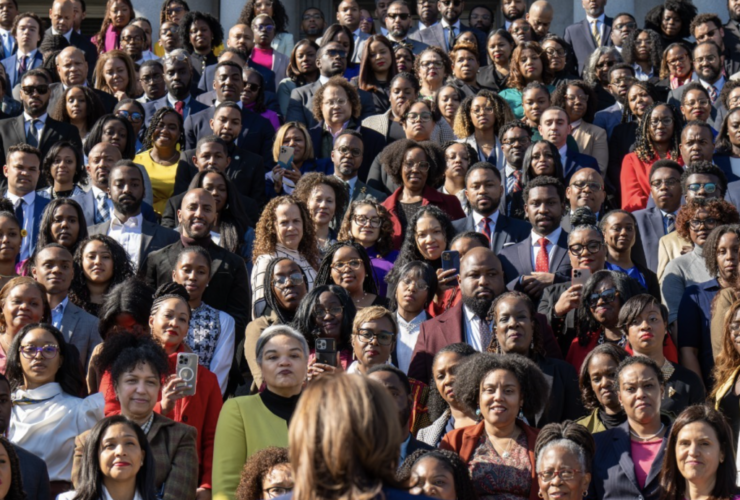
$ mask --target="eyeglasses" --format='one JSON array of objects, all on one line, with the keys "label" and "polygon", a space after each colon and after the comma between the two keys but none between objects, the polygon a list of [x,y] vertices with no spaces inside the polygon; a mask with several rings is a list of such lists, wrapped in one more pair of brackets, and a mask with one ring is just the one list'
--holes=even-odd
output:
[{"label": "eyeglasses", "polygon": [[531,140],[528,136],[525,136],[521,137],[507,138],[502,141],[502,144],[508,146],[517,144],[521,145],[528,144]]},{"label": "eyeglasses", "polygon": [[597,306],[600,300],[605,304],[612,303],[615,299],[617,297],[618,293],[615,288],[610,288],[599,293],[595,293],[590,295],[588,299],[588,303],[589,307],[593,308]]},{"label": "eyeglasses", "polygon": [[411,112],[406,114],[407,121],[416,122],[416,121],[424,123],[429,122],[432,118],[432,114],[429,112],[423,112],[419,113]]},{"label": "eyeglasses", "polygon": [[565,50],[559,49],[546,49],[545,52],[549,57],[564,57],[566,54]]},{"label": "eyeglasses", "polygon": [[359,148],[355,148],[346,146],[342,146],[334,149],[334,151],[338,152],[342,156],[346,156],[348,155],[354,158],[360,157],[364,153]]},{"label": "eyeglasses", "polygon": [[244,82],[244,89],[253,92],[258,92],[261,88],[259,84],[250,82],[246,82],[245,84]]},{"label": "eyeglasses", "polygon": [[410,15],[409,13],[397,13],[393,14],[387,14],[387,16],[386,17],[391,19],[392,20],[401,19],[399,20],[405,21],[409,19]]},{"label": "eyeglasses", "polygon": [[323,18],[322,14],[317,13],[315,14],[307,14],[303,16],[303,20],[305,21],[314,20],[322,20]]},{"label": "eyeglasses", "polygon": [[699,192],[703,187],[705,191],[710,194],[715,192],[718,187],[716,183],[709,182],[711,183],[694,183],[687,185],[687,189],[693,192]]},{"label": "eyeglasses", "polygon": [[142,42],[144,41],[143,37],[139,36],[125,36],[127,37],[122,37],[120,38],[120,42],[126,43],[137,42]]},{"label": "eyeglasses", "polygon": [[597,68],[609,68],[615,65],[616,63],[616,61],[612,60],[608,60],[597,64]]},{"label": "eyeglasses", "polygon": [[703,228],[712,229],[717,226],[717,220],[713,218],[708,218],[706,219],[693,219],[689,221],[689,225],[692,230],[699,230]]},{"label": "eyeglasses", "polygon": [[348,102],[349,101],[345,98],[336,98],[338,99],[333,99],[325,101],[323,103],[331,107],[332,106],[345,106]]},{"label": "eyeglasses", "polygon": [[38,347],[31,345],[20,346],[20,352],[23,357],[27,359],[35,359],[40,352],[44,359],[52,359],[56,357],[59,351],[59,345],[53,344],[48,344],[41,347]]},{"label": "eyeglasses", "polygon": [[427,60],[429,61],[424,61],[420,62],[420,66],[423,68],[430,68],[435,67],[439,68],[443,66],[443,62],[440,60]]},{"label": "eyeglasses", "polygon": [[665,127],[669,126],[674,123],[673,122],[673,118],[671,117],[663,117],[665,118],[655,119],[651,119],[649,123],[651,127],[657,127],[660,125],[667,126]]},{"label": "eyeglasses", "polygon": [[718,57],[713,55],[709,55],[709,56],[702,57],[698,57],[694,58],[694,63],[698,65],[704,62],[706,62],[710,64],[717,62],[718,58]]},{"label": "eyeglasses", "polygon": [[294,285],[299,285],[305,282],[303,274],[299,273],[294,273],[287,276],[277,276],[274,278],[272,284],[280,288],[287,287],[289,282]]},{"label": "eyeglasses", "polygon": [[617,31],[621,31],[625,29],[636,29],[637,25],[636,22],[628,22],[624,23],[613,25],[613,29]]},{"label": "eyeglasses", "polygon": [[581,471],[577,469],[562,469],[555,471],[542,471],[537,473],[538,477],[544,482],[548,482],[552,481],[556,477],[560,477],[564,481],[569,481],[573,479],[577,473],[580,473]]},{"label": "eyeglasses", "polygon": [[695,100],[685,101],[685,105],[692,108],[698,105],[702,107],[705,107],[709,105],[710,101],[707,99],[699,99]]},{"label": "eyeglasses", "polygon": [[160,34],[163,35],[167,33],[177,34],[179,33],[179,29],[176,25],[171,27],[165,27],[160,29]]},{"label": "eyeglasses", "polygon": [[380,217],[369,217],[362,215],[354,215],[353,220],[357,225],[362,226],[368,225],[371,227],[376,228],[380,226],[381,222]]},{"label": "eyeglasses", "polygon": [[276,498],[280,496],[285,495],[291,492],[293,488],[281,487],[271,487],[262,491],[267,494],[268,499]]},{"label": "eyeglasses", "polygon": [[603,189],[601,184],[597,182],[579,181],[575,181],[569,186],[574,187],[580,191],[585,190],[583,189],[588,188],[592,191],[600,191]]},{"label": "eyeglasses", "polygon": [[255,24],[253,27],[257,30],[261,32],[270,32],[274,30],[275,26],[273,25],[267,25]]},{"label": "eyeglasses", "polygon": [[331,57],[335,57],[346,58],[347,56],[347,52],[343,50],[335,49],[330,49],[325,51],[325,54],[329,55]]},{"label": "eyeglasses", "polygon": [[444,6],[449,7],[452,5],[453,5],[456,7],[460,6],[462,2],[461,0],[444,0],[441,2]]},{"label": "eyeglasses", "polygon": [[565,97],[566,101],[570,102],[571,103],[576,102],[576,101],[585,103],[588,102],[589,96],[585,94],[567,94]]},{"label": "eyeglasses", "polygon": [[679,184],[680,180],[673,178],[667,179],[660,179],[654,180],[650,182],[651,187],[658,189],[664,186],[668,188],[672,188]]},{"label": "eyeglasses", "polygon": [[586,245],[580,244],[574,244],[569,246],[568,249],[571,254],[576,257],[580,257],[583,253],[585,249],[589,254],[593,254],[599,251],[602,247],[603,243],[596,241],[590,241]]},{"label": "eyeglasses", "polygon": [[313,313],[314,318],[318,319],[322,319],[328,315],[335,318],[343,313],[343,307],[340,305],[336,305],[328,308],[318,307],[314,308]]},{"label": "eyeglasses", "polygon": [[408,278],[401,278],[400,283],[404,284],[407,288],[413,286],[417,289],[421,291],[425,291],[425,290],[429,289],[429,286],[424,280]]},{"label": "eyeglasses", "polygon": [[49,90],[49,85],[41,84],[43,85],[29,86],[24,86],[20,88],[25,95],[30,96],[36,93],[39,95],[46,95]]},{"label": "eyeglasses", "polygon": [[132,122],[138,123],[143,121],[143,115],[138,112],[131,112],[124,110],[120,110],[115,114],[118,116],[126,119]]},{"label": "eyeglasses", "polygon": [[431,166],[429,162],[425,161],[415,163],[409,162],[403,162],[403,169],[408,172],[413,170],[415,168],[420,171],[425,172],[429,170]]},{"label": "eyeglasses", "polygon": [[363,265],[363,261],[360,259],[352,259],[348,261],[342,261],[331,264],[331,269],[341,272],[348,268],[354,270],[359,270]]},{"label": "eyeglasses", "polygon": [[169,8],[166,10],[166,14],[169,16],[176,14],[178,14],[184,11],[184,7],[172,7],[174,8]]},{"label": "eyeglasses", "polygon": [[494,113],[494,108],[490,106],[486,106],[484,107],[479,107],[473,108],[471,109],[471,113],[477,115],[484,114],[490,114]]},{"label": "eyeglasses", "polygon": [[371,330],[367,329],[360,329],[356,334],[359,341],[365,344],[371,343],[375,339],[377,339],[378,344],[382,346],[387,346],[391,345],[395,338],[395,334],[391,332],[383,331],[377,333]]},{"label": "eyeglasses", "polygon": [[689,59],[689,58],[688,54],[684,54],[680,56],[679,55],[676,59],[668,60],[666,61],[668,66],[670,67],[674,67],[679,65],[680,63],[684,62]]},{"label": "eyeglasses", "polygon": [[175,62],[182,62],[189,61],[189,56],[185,53],[175,53],[177,54],[172,54],[168,55],[163,59],[163,63],[165,64]]}]

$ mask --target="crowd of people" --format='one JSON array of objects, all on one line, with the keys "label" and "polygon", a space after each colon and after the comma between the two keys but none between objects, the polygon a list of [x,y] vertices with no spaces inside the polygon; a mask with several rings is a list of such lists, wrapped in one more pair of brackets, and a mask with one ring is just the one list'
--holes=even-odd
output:
[{"label": "crowd of people", "polygon": [[85,0],[52,0],[48,25],[16,0],[0,2],[0,500],[265,500],[407,500],[415,496],[452,500],[623,500],[735,500],[739,497],[740,380],[740,0],[728,0],[726,12],[700,12],[690,0],[666,0],[639,20],[629,13],[605,16],[606,0],[581,0],[586,17],[559,34],[549,32],[557,10],[546,0],[502,0],[500,10],[456,0],[377,0],[371,13],[355,0],[340,0],[332,14],[313,7],[291,20],[282,0],[248,0],[228,30],[210,13],[191,10],[186,0],[164,0],[158,24],[137,16],[132,0],[108,0],[99,32],[82,34]]}]

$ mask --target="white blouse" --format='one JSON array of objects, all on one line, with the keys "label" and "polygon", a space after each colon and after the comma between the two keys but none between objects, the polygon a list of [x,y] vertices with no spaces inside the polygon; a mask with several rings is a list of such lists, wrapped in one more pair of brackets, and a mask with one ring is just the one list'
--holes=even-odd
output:
[{"label": "white blouse", "polygon": [[50,383],[38,388],[29,390],[18,389],[12,395],[13,405],[8,435],[10,441],[41,458],[47,465],[50,481],[71,481],[75,437],[92,428],[104,415],[104,395],[98,392],[83,399],[66,394],[58,383]]},{"label": "white blouse", "polygon": [[[77,494],[76,490],[72,490],[61,494],[56,497],[56,500],[73,500]],[[110,494],[105,486],[102,486],[102,494],[99,500],[114,500]],[[142,496],[137,489],[133,500],[142,500]]]}]

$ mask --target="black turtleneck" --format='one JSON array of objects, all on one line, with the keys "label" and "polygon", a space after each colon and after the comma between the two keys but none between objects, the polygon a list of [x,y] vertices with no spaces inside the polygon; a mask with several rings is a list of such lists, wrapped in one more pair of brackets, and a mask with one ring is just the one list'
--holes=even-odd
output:
[{"label": "black turtleneck", "polygon": [[621,411],[615,414],[608,414],[603,408],[599,408],[598,412],[598,416],[599,420],[603,423],[606,429],[611,429],[620,425],[624,423],[626,419],[626,415],[624,411]]},{"label": "black turtleneck", "polygon": [[260,395],[262,401],[271,413],[285,420],[289,423],[295,410],[300,394],[287,398],[277,395],[266,388]]},{"label": "black turtleneck", "polygon": [[186,236],[183,231],[181,235],[181,241],[184,247],[197,246],[203,247],[204,249],[208,250],[208,249],[212,243],[212,239],[211,238],[210,233],[204,238],[197,239]]}]

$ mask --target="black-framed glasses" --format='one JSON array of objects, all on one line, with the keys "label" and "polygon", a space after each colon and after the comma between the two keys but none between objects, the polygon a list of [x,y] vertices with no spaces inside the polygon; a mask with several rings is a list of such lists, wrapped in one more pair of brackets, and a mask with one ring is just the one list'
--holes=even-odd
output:
[{"label": "black-framed glasses", "polygon": [[22,86],[21,89],[25,95],[30,96],[35,93],[39,95],[46,95],[49,90],[49,84],[41,84],[43,85],[27,86]]},{"label": "black-framed glasses", "polygon": [[253,92],[258,92],[261,88],[259,84],[250,82],[245,82],[244,85],[244,89]]},{"label": "black-framed glasses", "polygon": [[391,332],[385,331],[375,332],[369,329],[360,329],[357,333],[358,340],[363,343],[367,344],[371,343],[375,338],[380,346],[388,346],[392,344],[395,338],[395,334]]},{"label": "black-framed glasses", "polygon": [[584,252],[585,249],[589,254],[593,254],[597,252],[602,248],[603,244],[602,242],[595,241],[591,241],[584,245],[582,244],[574,244],[569,246],[568,249],[571,254],[576,257],[580,257]]},{"label": "black-framed glasses", "polygon": [[580,191],[585,190],[583,189],[588,188],[592,191],[597,192],[602,190],[603,188],[601,184],[597,182],[589,181],[575,181],[569,186],[574,187]]},{"label": "black-framed glasses", "polygon": [[368,225],[371,227],[376,228],[380,226],[381,222],[380,217],[369,217],[362,215],[354,215],[353,220],[357,225],[362,226]]},{"label": "black-framed glasses", "polygon": [[170,54],[163,58],[163,63],[166,64],[172,62],[184,62],[189,61],[189,57],[187,53],[179,52],[174,54]]},{"label": "black-framed glasses", "polygon": [[429,289],[429,286],[424,280],[406,277],[400,280],[400,283],[403,283],[407,288],[413,286],[417,289],[421,291],[425,291],[425,290]]},{"label": "black-framed glasses", "polygon": [[649,123],[651,127],[657,127],[660,125],[667,126],[665,127],[672,125],[674,121],[672,117],[662,117],[664,118],[654,119],[650,119]]},{"label": "black-framed glasses", "polygon": [[40,352],[44,359],[52,359],[56,357],[59,352],[59,345],[53,344],[47,344],[41,347],[37,347],[32,345],[28,345],[20,346],[19,350],[22,356],[27,359],[35,359]]},{"label": "black-framed glasses", "polygon": [[634,22],[627,22],[625,23],[617,24],[613,26],[613,29],[617,31],[621,31],[626,28],[627,29],[636,29],[638,23]]},{"label": "black-framed glasses", "polygon": [[329,49],[324,52],[324,53],[331,57],[335,57],[346,58],[348,53],[344,50],[336,49]]},{"label": "black-framed glasses", "polygon": [[566,55],[566,51],[562,49],[555,49],[549,48],[551,49],[545,49],[545,53],[550,57],[563,57]]},{"label": "black-framed glasses", "polygon": [[687,189],[693,192],[699,192],[703,187],[705,191],[710,194],[715,192],[718,188],[717,184],[713,182],[707,183],[692,183],[687,186]]},{"label": "black-framed glasses", "polygon": [[522,145],[530,143],[531,141],[530,137],[526,136],[525,136],[520,137],[506,138],[502,141],[502,144],[508,146],[517,144]]},{"label": "black-framed glasses", "polygon": [[144,76],[139,78],[140,81],[144,83],[157,83],[163,80],[163,74],[159,73],[153,73],[155,74]]},{"label": "black-framed glasses", "polygon": [[612,303],[616,298],[619,292],[614,288],[610,288],[599,293],[595,293],[591,294],[588,298],[588,303],[589,307],[593,308],[597,306],[600,301],[606,304]]},{"label": "black-framed glasses", "polygon": [[279,288],[287,287],[289,283],[295,285],[299,285],[305,282],[303,274],[299,273],[294,273],[287,276],[277,276],[272,280],[273,285]]},{"label": "black-framed glasses", "polygon": [[342,146],[334,149],[336,151],[342,156],[346,156],[348,155],[354,158],[360,157],[363,153],[361,149],[353,147],[345,146]]},{"label": "black-framed glasses", "polygon": [[363,265],[363,261],[360,259],[352,259],[347,261],[340,261],[332,264],[331,267],[332,269],[340,272],[345,270],[347,268],[354,270],[359,270]]},{"label": "black-framed glasses", "polygon": [[166,11],[166,15],[171,16],[173,15],[182,13],[184,11],[184,7],[180,6],[180,7],[167,8]]},{"label": "black-framed glasses", "polygon": [[126,119],[132,122],[138,123],[143,121],[143,115],[138,112],[130,112],[126,110],[120,110],[115,114],[118,116]]},{"label": "black-framed glasses", "polygon": [[674,187],[680,183],[679,179],[671,178],[666,179],[657,179],[650,182],[651,187],[658,189],[664,186],[668,188]]},{"label": "black-framed glasses", "polygon": [[315,307],[312,312],[313,316],[318,319],[322,319],[328,315],[332,317],[336,317],[343,313],[343,307],[340,305],[336,305],[326,308],[319,306]]},{"label": "black-framed glasses", "polygon": [[538,477],[544,482],[548,482],[552,481],[556,477],[560,477],[564,481],[568,481],[573,479],[577,473],[582,472],[578,469],[562,469],[558,470],[548,470],[542,471],[537,473]]},{"label": "black-framed glasses", "polygon": [[693,219],[689,221],[689,225],[692,230],[699,230],[703,228],[712,229],[717,226],[717,220],[713,218],[707,218],[705,219]]},{"label": "black-framed glasses", "polygon": [[415,122],[417,121],[422,123],[426,123],[432,120],[432,114],[429,112],[423,112],[419,113],[413,112],[408,112],[406,116],[407,121]]},{"label": "black-framed glasses", "polygon": [[393,14],[387,14],[386,17],[391,19],[392,20],[401,19],[399,20],[405,21],[409,19],[410,15],[409,13],[395,13]]}]

